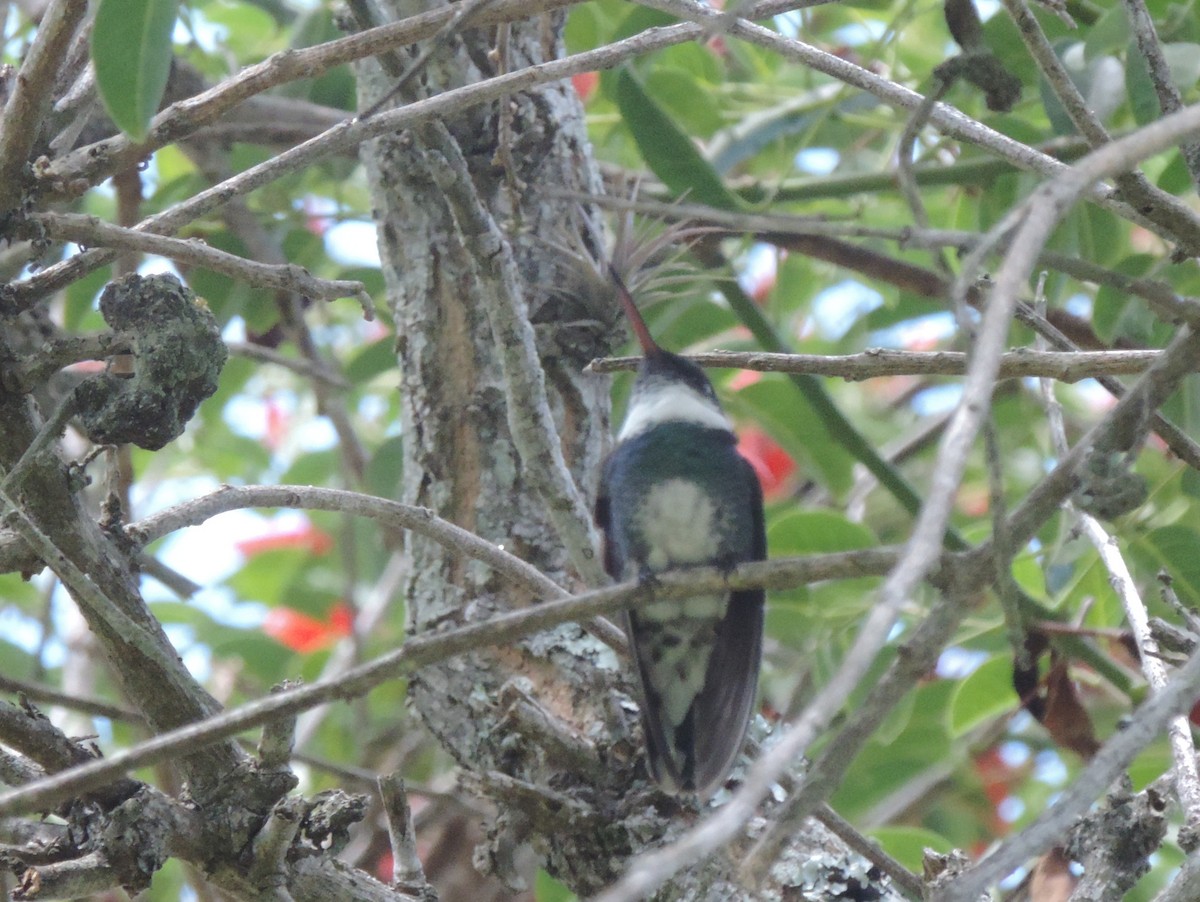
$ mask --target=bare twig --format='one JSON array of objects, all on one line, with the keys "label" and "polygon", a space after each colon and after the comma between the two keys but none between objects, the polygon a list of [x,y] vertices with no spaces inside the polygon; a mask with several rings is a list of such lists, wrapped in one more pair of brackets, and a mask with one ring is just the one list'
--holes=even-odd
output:
[{"label": "bare twig", "polygon": [[[928,376],[960,376],[966,372],[969,357],[966,353],[949,351],[920,352],[871,348],[854,355],[817,355],[716,351],[687,355],[700,366],[734,368],[765,372],[790,372],[843,378],[851,381],[905,375]],[[1043,377],[1070,383],[1105,375],[1128,375],[1143,372],[1159,355],[1161,351],[1091,351],[1055,352],[1021,349],[1002,354],[996,379]],[[594,372],[602,373],[635,370],[640,360],[636,357],[595,359],[588,367]]]},{"label": "bare twig", "polygon": [[0,691],[11,693],[19,693],[34,701],[74,710],[93,716],[108,718],[112,720],[137,723],[142,721],[141,715],[137,712],[95,699],[83,698],[57,691],[45,686],[0,675]]},{"label": "bare twig", "polygon": [[[435,35],[455,14],[455,7],[447,6],[311,47],[282,51],[240,71],[236,76],[197,95],[171,105],[151,119],[145,139],[138,145],[119,135],[76,150],[55,161],[41,176],[54,182],[68,183],[81,177],[93,183],[135,165],[144,156],[218,119],[241,102],[278,86],[302,78],[314,78],[339,66],[406,46]],[[498,0],[477,17],[475,24],[481,27],[534,16],[553,9],[572,5],[580,0]]]},{"label": "bare twig", "polygon": [[314,365],[312,361],[300,358],[289,357],[279,352],[261,345],[245,342],[225,342],[230,354],[253,360],[269,363],[286,368],[304,377],[320,381],[337,390],[347,390],[351,387],[349,382],[338,374],[330,371],[327,367]]},{"label": "bare twig", "polygon": [[919,900],[923,898],[923,885],[922,880],[882,849],[877,841],[865,835],[827,804],[821,804],[815,813],[815,817],[846,843],[849,847],[868,860],[878,865],[909,898]]},{"label": "bare twig", "polygon": [[[587,71],[610,68],[629,58],[697,38],[707,26],[707,20],[719,14],[697,3],[671,8],[673,13],[696,17],[702,24],[683,24],[652,29],[611,45],[509,73],[378,114],[363,122],[347,122],[242,173],[140,224],[137,229],[166,234],[209,212],[235,195],[246,193],[328,155],[350,148],[369,138],[398,131],[432,119],[442,119],[475,105]],[[910,110],[919,104],[921,96],[840,58],[740,20],[731,29],[731,34],[772,49],[791,59],[870,92],[891,105]],[[1053,176],[1066,167],[1054,158],[1006,137],[943,104],[937,104],[930,121],[949,135],[986,147],[1021,168]],[[4,299],[20,309],[111,260],[110,252],[92,251],[46,269],[24,282],[8,288]],[[81,150],[72,167],[47,171],[45,178],[67,184],[79,179],[92,180],[108,173],[119,156],[130,166],[138,159],[115,138]],[[172,120],[192,115],[191,103],[200,106],[219,88],[173,106],[159,116],[173,115],[171,119],[152,122],[146,146],[160,146],[177,137],[180,123]],[[1159,234],[1165,231],[1113,197],[1112,188],[1092,188],[1088,196],[1108,209]],[[769,0],[743,12],[747,18],[765,17],[811,3]],[[287,70],[289,78],[313,72],[293,69],[302,50],[267,60],[257,77],[276,67]],[[384,49],[373,43],[355,44],[353,59]],[[510,5],[498,3],[480,16],[483,23],[489,14]],[[1200,248],[1200,220],[1194,242]],[[1171,241],[1181,236],[1166,234]]]},{"label": "bare twig", "polygon": [[1005,841],[980,862],[946,884],[932,897],[935,902],[978,898],[981,893],[1035,855],[1060,839],[1075,820],[1123,772],[1139,751],[1156,738],[1170,719],[1191,704],[1200,687],[1200,654],[1195,654],[1176,674],[1161,693],[1155,694],[1136,711],[1124,726],[1109,739],[1071,785],[1062,790],[1054,805],[1049,807],[1027,828]]},{"label": "bare twig", "polygon": [[996,568],[995,592],[1001,603],[1009,643],[1018,666],[1026,669],[1029,665],[1029,657],[1025,619],[1019,603],[1018,587],[1012,573],[1012,563],[1018,549],[1013,547],[1004,529],[1007,506],[1005,499],[1001,450],[994,417],[990,415],[984,424],[985,456],[987,466],[989,493],[989,512],[993,526],[994,559]]},{"label": "bare twig", "polygon": [[[1075,510],[1080,530],[1094,546],[1109,576],[1109,581],[1122,603],[1130,629],[1137,645],[1142,670],[1153,692],[1160,692],[1167,686],[1168,678],[1166,667],[1160,655],[1158,644],[1151,632],[1148,613],[1115,538],[1109,535],[1097,520],[1086,512]],[[1200,775],[1197,771],[1196,754],[1188,718],[1180,713],[1168,721],[1168,735],[1173,757],[1176,790],[1185,818],[1185,828],[1193,838],[1200,827]],[[1056,455],[1061,459],[1068,454],[1068,445],[1060,406],[1054,396],[1053,383],[1043,379],[1040,385]]]},{"label": "bare twig", "polygon": [[728,573],[716,568],[699,568],[660,575],[652,588],[633,581],[503,614],[448,631],[410,638],[402,647],[348,672],[338,679],[317,682],[269,696],[235,709],[167,732],[103,759],[0,794],[0,816],[40,810],[110,782],[113,777],[133,768],[147,766],[241,733],[275,718],[335,700],[360,696],[380,684],[429,664],[482,647],[510,642],[531,633],[599,614],[610,614],[648,598],[668,600],[754,586],[773,588],[790,587],[816,581],[882,573],[896,561],[895,549],[868,550],[745,564]]},{"label": "bare twig", "polygon": [[[728,29],[728,34],[777,53],[783,57],[870,93],[885,103],[900,109],[914,110],[922,103],[922,96],[869,72],[853,63],[745,20],[755,16],[756,11],[749,11]],[[946,104],[937,103],[928,120],[947,135],[986,148],[1021,168],[1051,176],[1060,175],[1067,169],[1066,165],[1027,146],[1000,135]],[[1123,218],[1144,226],[1169,240],[1182,242],[1189,254],[1200,252],[1200,218],[1179,203],[1171,208],[1178,216],[1172,218],[1170,227],[1151,221],[1128,205],[1116,199],[1114,189],[1091,180],[1085,192],[1090,199]],[[694,0],[638,0],[641,4],[665,11],[692,21],[706,23],[722,14]]]},{"label": "bare twig", "polygon": [[[1184,693],[1193,693],[1200,682],[1200,656],[1195,656],[1182,668],[1177,677],[1140,709],[1135,717],[1140,729],[1126,728],[1107,743],[1077,781],[1030,827],[942,889],[939,898],[971,898],[1053,840],[1111,781],[1145,743],[1180,709]],[[991,304],[1015,298],[1050,230],[1096,178],[1118,171],[1200,129],[1200,108],[1187,108],[1088,155],[1067,175],[1045,185],[1020,209],[1020,223],[995,282]],[[1102,424],[1110,435],[1128,434],[1133,423],[1145,419],[1146,411],[1157,407],[1178,382],[1173,369],[1197,342],[1185,327],[1157,366],[1151,369]],[[1094,443],[1099,436],[1098,426],[1041,482],[1008,520],[1015,541],[1023,541],[1032,522],[1029,516],[1048,500],[1047,496],[1065,489],[1060,480],[1081,463],[1083,452],[1079,445]]]},{"label": "bare twig", "polygon": [[280,885],[284,882],[287,869],[287,854],[301,826],[307,803],[301,797],[288,797],[280,800],[272,809],[265,823],[254,836],[251,846],[250,865],[247,876],[252,885],[264,888],[272,884]]},{"label": "bare twig", "polygon": [[150,516],[127,527],[127,534],[140,544],[146,544],[177,530],[202,523],[218,514],[233,510],[257,507],[283,507],[300,509],[337,511],[370,518],[395,528],[408,529],[439,543],[455,552],[484,562],[514,584],[529,591],[535,599],[564,597],[564,590],[534,567],[474,534],[436,516],[430,510],[359,493],[311,486],[285,486],[225,486],[207,495],[179,504]]},{"label": "bare twig", "polygon": [[305,268],[295,264],[270,265],[247,259],[210,246],[199,239],[176,239],[107,223],[94,216],[63,213],[35,213],[28,216],[33,228],[42,230],[53,238],[76,243],[83,247],[107,247],[158,255],[183,263],[204,268],[262,288],[292,292],[319,300],[329,300],[351,297],[359,301],[368,320],[374,318],[373,303],[361,282],[345,280],[327,280],[314,277]]},{"label": "bare twig", "polygon": [[[913,173],[915,161],[915,149],[920,132],[924,129],[935,105],[942,99],[952,85],[952,79],[942,77],[935,72],[931,90],[907,119],[898,143],[896,162],[896,173],[898,185],[910,211],[914,223],[921,229],[928,229],[930,225],[927,212]],[[935,254],[938,269],[946,273],[950,272],[949,264],[942,250],[936,249]]]},{"label": "bare twig", "polygon": [[[1027,47],[1075,126],[1094,148],[1110,142],[1111,138],[1073,82],[1030,9],[1024,0],[1004,0],[1007,9],[1017,26]],[[1154,209],[1162,211],[1159,216],[1181,216],[1188,220],[1195,215],[1190,211],[1180,209],[1179,200],[1150,183],[1140,171],[1132,170],[1115,175],[1115,180],[1126,200],[1136,209]],[[1180,107],[1177,94],[1175,106],[1163,112],[1171,112]]]},{"label": "bare twig", "polygon": [[[1171,114],[1183,108],[1181,95],[1176,87],[1152,18],[1143,0],[1124,0],[1124,7],[1139,50],[1147,66],[1163,114]],[[1194,139],[1185,141],[1181,146],[1184,159],[1194,184],[1200,186],[1200,143]]]},{"label": "bare twig", "polygon": [[392,885],[414,893],[419,892],[428,885],[416,847],[416,838],[404,780],[398,773],[378,777],[378,789],[383,800],[393,861],[393,874]]},{"label": "bare twig", "polygon": [[65,59],[74,36],[87,13],[88,4],[65,0],[55,0],[40,22],[33,43],[25,57],[3,110],[4,127],[0,132],[0,210],[6,214],[19,205],[21,193],[27,184],[24,169],[50,109],[57,74]]},{"label": "bare twig", "polygon": [[459,29],[464,28],[495,0],[463,0],[453,7],[453,13],[426,44],[418,55],[398,77],[396,84],[383,96],[366,109],[360,112],[359,118],[364,119],[373,115],[397,97],[401,96],[409,84],[426,66],[434,53],[446,45]]}]

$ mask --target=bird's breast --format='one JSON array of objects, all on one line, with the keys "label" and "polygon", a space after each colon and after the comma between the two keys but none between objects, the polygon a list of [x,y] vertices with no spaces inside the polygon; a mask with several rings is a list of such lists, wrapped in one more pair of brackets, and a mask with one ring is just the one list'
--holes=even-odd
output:
[{"label": "bird's breast", "polygon": [[638,530],[645,544],[647,555],[644,565],[656,571],[680,565],[706,563],[715,559],[718,553],[719,539],[716,533],[716,508],[713,498],[696,482],[677,476],[650,487],[638,508]]}]

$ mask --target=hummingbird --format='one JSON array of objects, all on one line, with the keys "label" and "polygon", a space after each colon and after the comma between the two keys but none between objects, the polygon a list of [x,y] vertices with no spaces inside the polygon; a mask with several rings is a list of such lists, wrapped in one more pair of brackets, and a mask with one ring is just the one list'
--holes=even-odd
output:
[{"label": "hummingbird", "polygon": [[[611,272],[617,293],[644,354],[616,443],[604,464],[596,508],[596,521],[604,535],[604,567],[615,580],[652,579],[656,573],[679,567],[714,566],[729,569],[742,562],[766,559],[766,545],[761,486],[753,467],[736,449],[737,438],[706,374],[694,363],[658,346],[628,291],[615,270]],[[756,698],[763,632],[764,590],[740,589],[682,600],[652,601],[625,612],[625,626],[637,672],[649,774],[666,792],[708,798],[723,783],[740,752]]]}]

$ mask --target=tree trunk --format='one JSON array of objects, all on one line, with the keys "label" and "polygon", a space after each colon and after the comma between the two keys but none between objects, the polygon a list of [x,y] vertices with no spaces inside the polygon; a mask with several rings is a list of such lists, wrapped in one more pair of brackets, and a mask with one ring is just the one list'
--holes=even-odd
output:
[{"label": "tree trunk", "polygon": [[[585,293],[569,297],[570,265],[554,246],[569,243],[566,230],[587,214],[551,190],[591,193],[601,190],[579,101],[570,84],[558,83],[495,105],[471,108],[445,124],[452,147],[428,128],[369,142],[360,151],[370,179],[388,299],[396,324],[403,413],[404,502],[419,505],[516,553],[568,588],[582,587],[548,511],[564,499],[540,498],[509,427],[528,398],[510,398],[493,321],[501,302],[479,273],[490,265],[484,246],[495,239],[520,269],[526,319],[532,323],[559,442],[575,483],[590,505],[609,440],[609,382],[582,371],[590,360],[611,352],[625,336],[617,308],[590,310]],[[533,860],[582,894],[592,894],[621,875],[630,856],[662,841],[695,818],[647,783],[624,662],[575,625],[509,647],[421,670],[410,682],[410,698],[429,729],[501,811],[490,831],[488,863],[500,876],[515,882],[527,878]],[[407,620],[414,634],[456,625],[532,602],[481,565],[455,559],[442,547],[414,535],[408,542]],[[404,101],[561,55],[562,13],[513,25],[506,34],[466,28],[436,53]],[[678,878],[663,898],[744,899],[749,893],[733,883],[733,863],[720,856]],[[471,187],[490,216],[496,233],[482,238],[446,198],[445,157],[460,154],[469,168]],[[367,109],[390,93],[409,60],[384,59],[359,67],[360,108]],[[381,2],[388,20],[421,12],[421,3]]]}]

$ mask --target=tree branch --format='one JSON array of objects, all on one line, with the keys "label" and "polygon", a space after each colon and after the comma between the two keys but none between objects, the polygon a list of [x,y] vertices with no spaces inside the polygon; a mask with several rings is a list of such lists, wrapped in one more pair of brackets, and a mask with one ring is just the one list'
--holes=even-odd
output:
[{"label": "tree branch", "polygon": [[240,257],[213,247],[198,239],[176,239],[107,223],[94,216],[65,213],[32,213],[28,218],[29,225],[20,229],[20,233],[32,238],[40,232],[55,239],[73,242],[83,247],[105,247],[156,255],[223,274],[251,285],[274,291],[287,291],[324,301],[348,297],[355,298],[362,305],[366,320],[374,319],[373,302],[360,281],[317,279],[303,267],[293,264],[271,265]]},{"label": "tree branch", "polygon": [[[685,355],[703,367],[732,368],[764,372],[804,373],[813,375],[842,378],[851,381],[897,376],[960,376],[966,373],[969,354],[952,351],[918,352],[875,348],[852,355],[820,355],[717,351]],[[1127,375],[1143,373],[1158,357],[1161,351],[1091,351],[1055,352],[1021,349],[1001,355],[996,379],[1043,377],[1069,383],[1105,375]],[[601,358],[590,363],[589,369],[598,373],[636,370],[641,357]]]},{"label": "tree branch", "polygon": [[508,643],[531,633],[599,614],[609,614],[654,599],[681,599],[724,590],[755,587],[782,588],[828,579],[853,578],[885,572],[896,560],[895,549],[876,549],[745,564],[728,573],[713,567],[662,574],[652,588],[633,581],[514,611],[440,633],[409,638],[401,648],[351,670],[335,680],[323,681],[270,695],[236,709],[164,733],[103,759],[0,794],[0,816],[39,810],[104,785],[132,768],[148,766],[230,737],[275,718],[335,700],[361,696],[379,684],[435,662],[482,647]]},{"label": "tree branch", "polygon": [[32,44],[15,79],[3,112],[4,127],[0,131],[0,214],[6,216],[19,205],[28,180],[25,169],[35,143],[42,132],[44,121],[51,107],[56,77],[65,59],[74,36],[87,13],[88,4],[67,0],[55,0],[40,21]]},{"label": "tree branch", "polygon": [[1163,690],[1146,701],[1102,747],[1071,785],[1062,790],[1054,804],[1041,813],[1030,826],[1003,842],[980,862],[938,889],[932,899],[936,902],[976,898],[990,886],[1005,877],[1027,860],[1061,838],[1072,824],[1125,769],[1141,749],[1157,738],[1170,719],[1191,704],[1200,688],[1200,654],[1194,654]]}]

